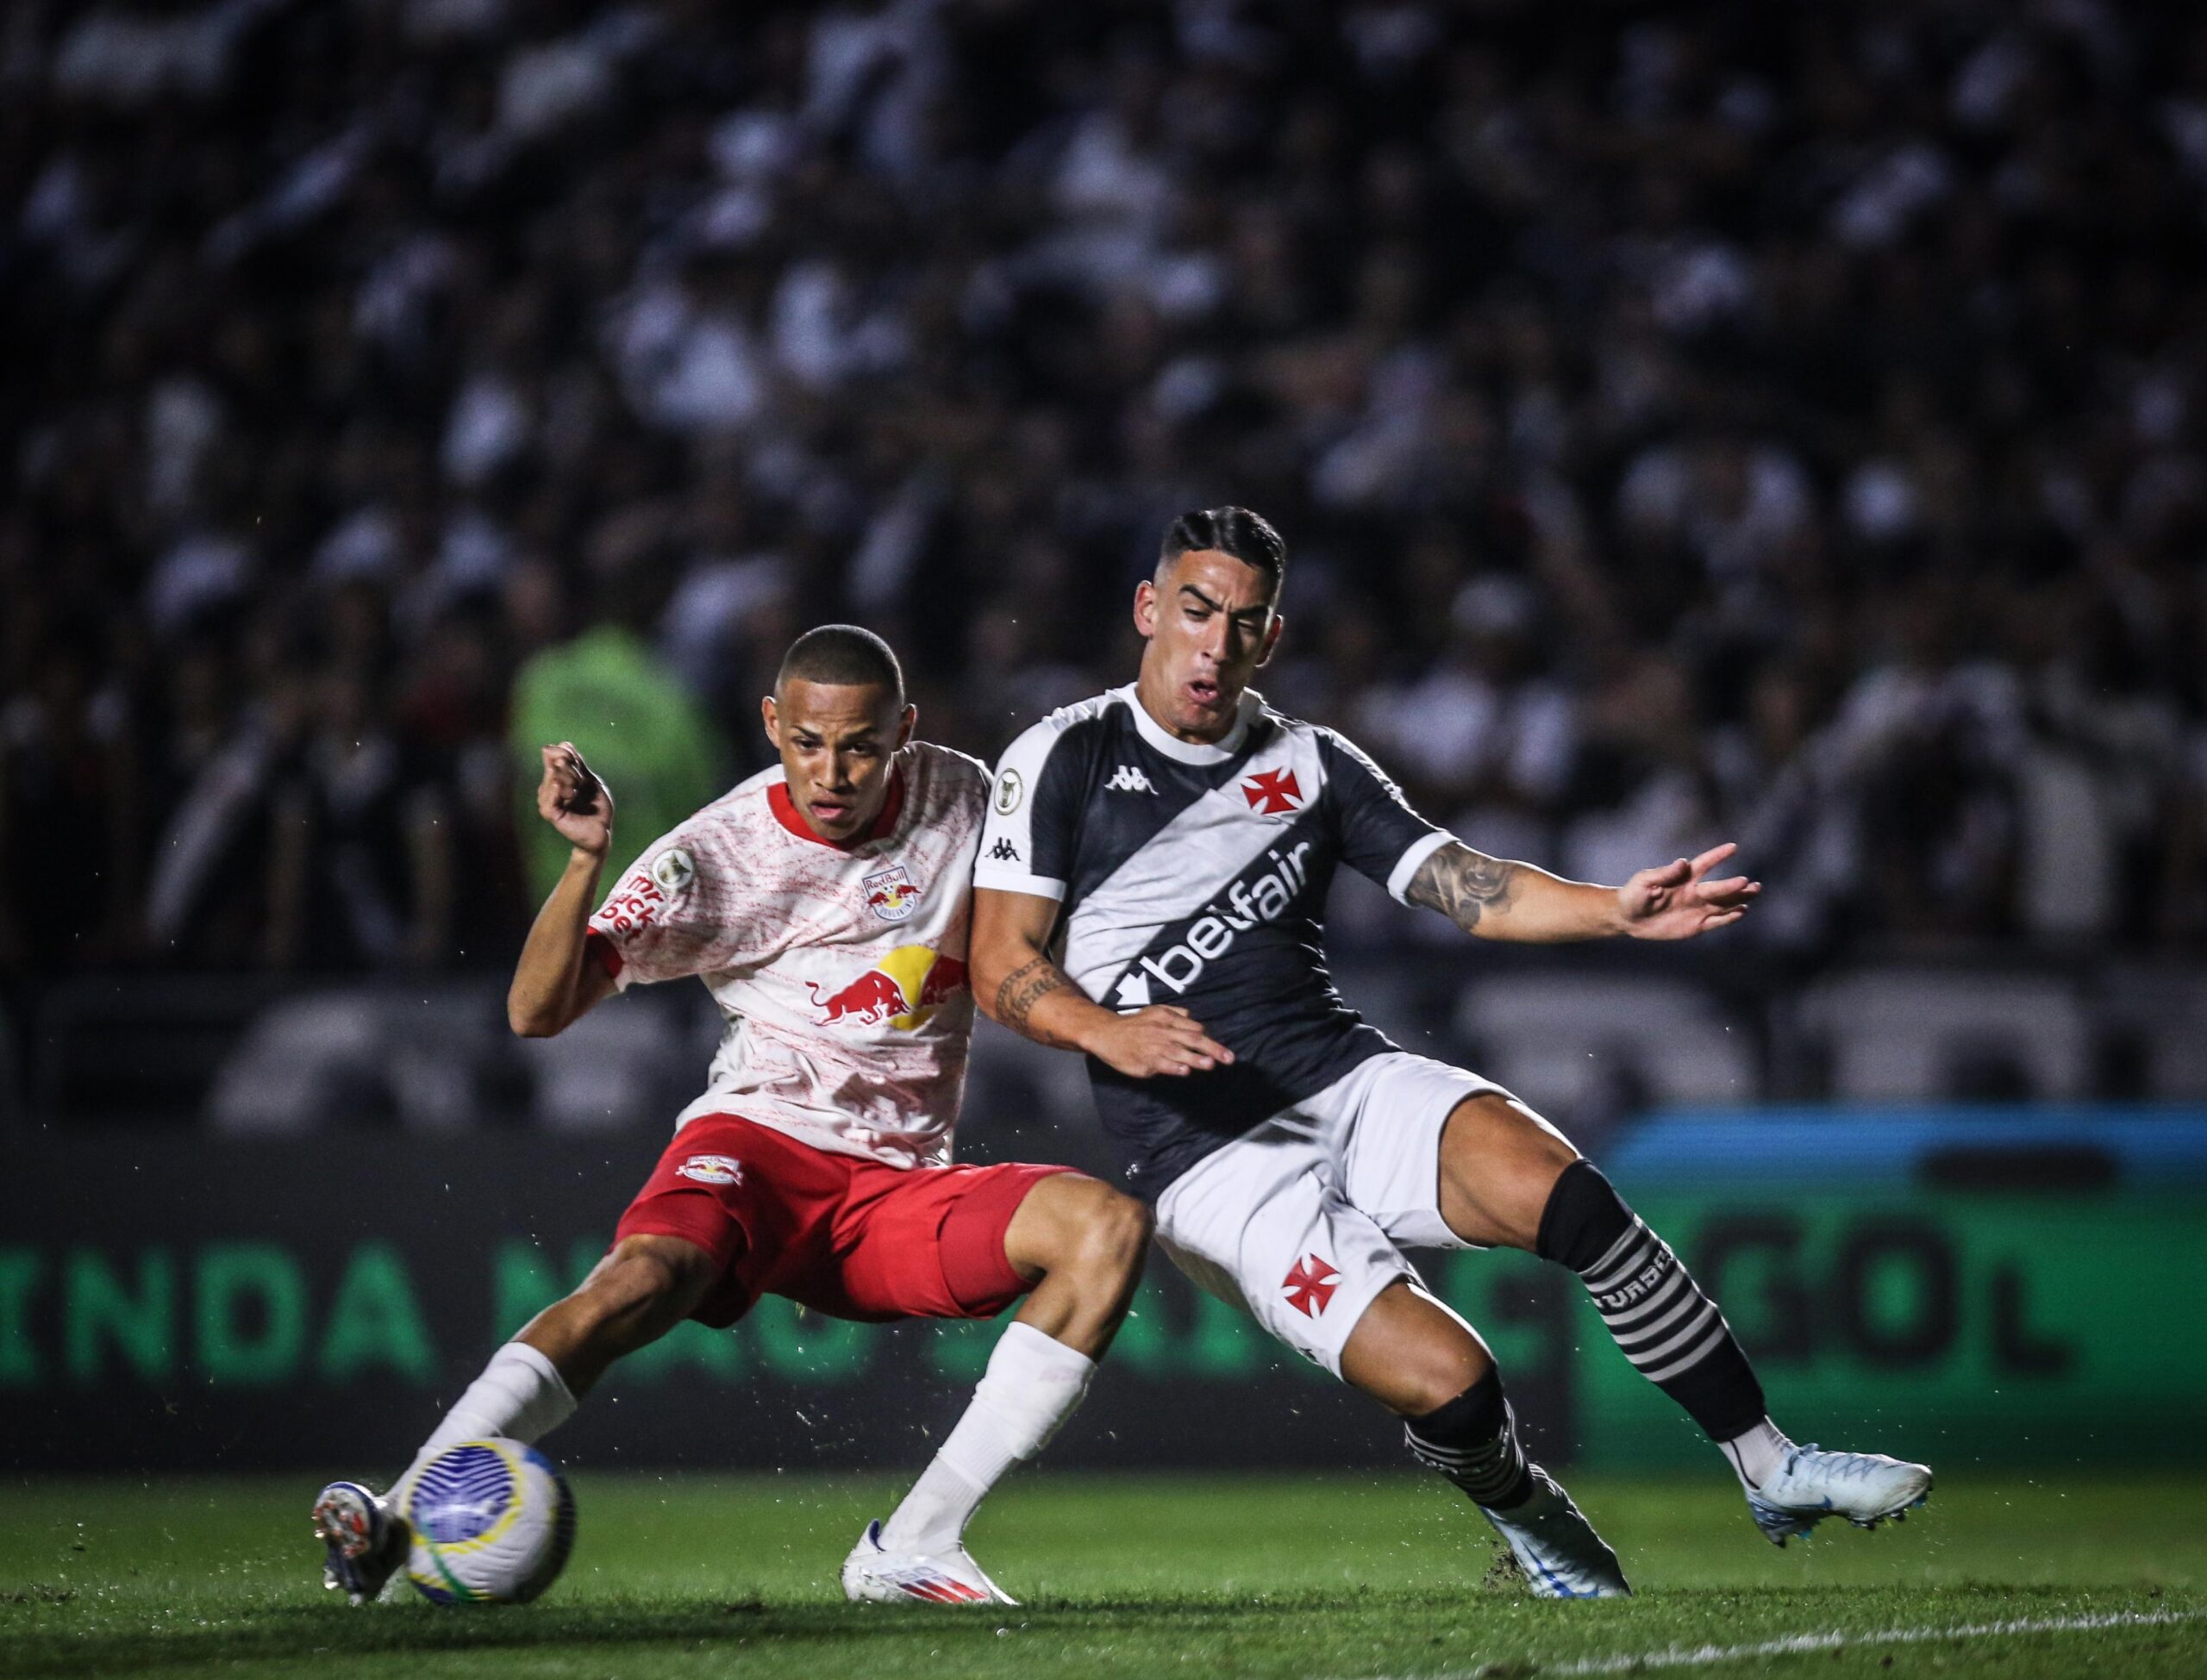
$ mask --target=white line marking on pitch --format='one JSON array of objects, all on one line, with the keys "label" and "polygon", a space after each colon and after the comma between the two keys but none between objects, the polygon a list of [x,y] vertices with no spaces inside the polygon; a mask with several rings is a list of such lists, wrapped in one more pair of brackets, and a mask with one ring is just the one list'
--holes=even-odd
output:
[{"label": "white line marking on pitch", "polygon": [[[1593,1676],[1691,1666],[1794,1654],[1806,1654],[1856,1646],[1910,1645],[1949,1639],[2163,1626],[2195,1621],[2207,1616],[2207,1609],[2144,1613],[2115,1613],[2061,1618],[2022,1619],[1956,1626],[1886,1629],[1860,1633],[1829,1632],[1798,1634],[1753,1644],[1690,1647],[1674,1646],[1640,1654],[1550,1663],[1530,1658],[1541,1676]],[[1429,1680],[1466,1680],[1480,1671],[1464,1671],[1431,1677]]]}]

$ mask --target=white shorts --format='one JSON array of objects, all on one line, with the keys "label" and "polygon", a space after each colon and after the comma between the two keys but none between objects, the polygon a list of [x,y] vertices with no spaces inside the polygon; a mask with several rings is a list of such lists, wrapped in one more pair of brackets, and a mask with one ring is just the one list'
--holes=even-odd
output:
[{"label": "white shorts", "polygon": [[1466,1097],[1503,1089],[1462,1070],[1407,1052],[1371,1057],[1338,1081],[1210,1155],[1168,1186],[1155,1207],[1160,1245],[1194,1283],[1247,1313],[1274,1337],[1338,1377],[1341,1349],[1366,1306],[1395,1279],[1418,1276],[1398,1246],[1469,1248],[1446,1227],[1439,1210],[1439,1146],[1445,1120]]}]

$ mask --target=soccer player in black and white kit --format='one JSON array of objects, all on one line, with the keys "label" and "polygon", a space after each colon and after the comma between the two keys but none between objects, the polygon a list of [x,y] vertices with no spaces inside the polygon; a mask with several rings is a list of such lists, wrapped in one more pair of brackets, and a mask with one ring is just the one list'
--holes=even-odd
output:
[{"label": "soccer player in black and white kit", "polygon": [[1641,871],[1618,888],[1579,884],[1477,852],[1420,817],[1372,761],[1336,732],[1277,714],[1247,684],[1278,643],[1284,544],[1254,512],[1230,507],[1185,514],[1168,528],[1154,576],[1137,585],[1133,614],[1147,645],[1135,683],[1054,713],[1016,740],[999,763],[979,851],[971,959],[974,993],[990,1015],[1034,1040],[1086,1052],[1099,1115],[1123,1153],[1126,1185],[1155,1204],[1159,1242],[1194,1280],[1404,1419],[1410,1452],[1467,1493],[1501,1533],[1541,1596],[1605,1596],[1629,1591],[1616,1558],[1555,1482],[1524,1456],[1493,1358],[1473,1328],[1428,1291],[1401,1248],[1520,1247],[1578,1272],[1617,1346],[1722,1447],[1762,1533],[1779,1544],[1834,1514],[1868,1527],[1923,1502],[1931,1471],[1891,1458],[1797,1446],[1769,1419],[1760,1384],[1719,1309],[1589,1160],[1516,1096],[1474,1074],[1402,1051],[1346,1007],[1324,971],[1321,918],[1330,878],[1343,863],[1482,939],[1541,942],[1616,936],[1683,940],[1730,925],[1749,911],[1759,884],[1711,876],[1732,846]]}]

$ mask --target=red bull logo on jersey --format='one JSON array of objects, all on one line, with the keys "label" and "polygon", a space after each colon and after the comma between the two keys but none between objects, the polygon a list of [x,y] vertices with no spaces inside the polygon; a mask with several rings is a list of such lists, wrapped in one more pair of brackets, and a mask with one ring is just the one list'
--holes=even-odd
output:
[{"label": "red bull logo on jersey", "polygon": [[808,982],[814,1006],[822,1011],[816,1025],[885,1025],[901,1031],[912,1031],[922,1025],[966,983],[967,967],[964,961],[939,954],[931,947],[916,945],[895,947],[872,968],[841,990],[823,994],[817,982]]},{"label": "red bull logo on jersey", "polygon": [[676,1171],[678,1175],[709,1184],[740,1184],[742,1179],[742,1164],[735,1158],[716,1154],[701,1154],[690,1156]]},{"label": "red bull logo on jersey", "polygon": [[875,915],[885,921],[899,922],[908,920],[919,906],[923,890],[910,881],[902,864],[891,866],[862,877],[862,887],[867,905]]}]

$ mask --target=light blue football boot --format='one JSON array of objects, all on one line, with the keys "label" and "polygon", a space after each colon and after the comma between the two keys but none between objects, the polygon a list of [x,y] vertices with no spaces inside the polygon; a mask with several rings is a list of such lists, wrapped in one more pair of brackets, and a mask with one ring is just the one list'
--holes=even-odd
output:
[{"label": "light blue football boot", "polygon": [[1883,1455],[1829,1451],[1811,1443],[1788,1448],[1781,1468],[1747,1496],[1750,1514],[1764,1536],[1782,1547],[1789,1539],[1808,1535],[1817,1523],[1829,1517],[1842,1517],[1860,1528],[1873,1528],[1885,1520],[1904,1521],[1907,1512],[1926,1502],[1935,1482],[1930,1468]]}]

